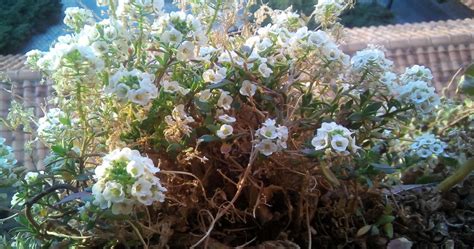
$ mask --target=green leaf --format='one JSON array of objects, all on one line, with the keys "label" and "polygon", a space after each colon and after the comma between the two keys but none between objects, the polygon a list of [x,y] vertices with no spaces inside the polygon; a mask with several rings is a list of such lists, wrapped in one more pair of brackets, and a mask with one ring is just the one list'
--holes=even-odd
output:
[{"label": "green leaf", "polygon": [[363,114],[359,112],[355,112],[357,113],[351,113],[353,114],[349,115],[348,119],[355,122],[361,121],[363,118]]},{"label": "green leaf", "polygon": [[357,232],[356,236],[359,237],[360,237],[368,233],[372,227],[372,225],[366,225],[362,227],[357,231]]},{"label": "green leaf", "polygon": [[464,74],[461,78],[458,85],[458,89],[461,93],[466,94],[472,97],[474,96],[474,64],[472,64],[468,66]]},{"label": "green leaf", "polygon": [[387,174],[391,174],[396,172],[396,169],[386,164],[372,163],[371,162],[371,166],[375,169],[379,171],[383,172]]},{"label": "green leaf", "polygon": [[395,219],[395,217],[391,215],[383,215],[377,220],[378,221],[374,224],[378,226],[393,222]]},{"label": "green leaf", "polygon": [[60,156],[65,156],[67,154],[68,150],[67,150],[63,147],[59,145],[53,145],[51,148],[51,150],[55,153]]},{"label": "green leaf", "polygon": [[182,146],[180,144],[176,143],[173,143],[169,145],[166,150],[168,152],[175,152],[180,151],[182,150]]},{"label": "green leaf", "polygon": [[201,138],[198,138],[204,142],[211,142],[220,140],[217,136],[209,135],[204,135],[200,137]]},{"label": "green leaf", "polygon": [[231,83],[234,83],[228,80],[223,80],[222,82],[215,84],[211,84],[205,88],[210,89],[222,88],[222,87]]},{"label": "green leaf", "polygon": [[393,238],[393,227],[392,223],[388,223],[384,225],[383,228],[383,229],[386,234],[390,239]]},{"label": "green leaf", "polygon": [[374,102],[374,103],[369,104],[364,110],[363,112],[365,116],[368,116],[376,114],[377,111],[382,107],[382,103],[378,102]]},{"label": "green leaf", "polygon": [[370,90],[366,90],[365,92],[360,95],[361,106],[363,106],[370,98]]},{"label": "green leaf", "polygon": [[377,226],[376,227],[375,225],[371,227],[371,235],[379,235],[380,233],[380,232]]}]

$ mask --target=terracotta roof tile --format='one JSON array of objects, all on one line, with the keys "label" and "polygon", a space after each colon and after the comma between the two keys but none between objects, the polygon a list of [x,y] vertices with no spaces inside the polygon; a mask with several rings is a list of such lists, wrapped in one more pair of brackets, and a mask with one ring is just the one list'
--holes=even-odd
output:
[{"label": "terracotta roof tile", "polygon": [[18,70],[27,69],[27,66],[25,65],[24,64],[26,60],[26,56],[19,54],[15,55],[0,55],[0,71],[11,71]]},{"label": "terracotta roof tile", "polygon": [[460,0],[461,2],[462,3],[468,7],[472,9],[474,9],[474,0]]},{"label": "terracotta roof tile", "polygon": [[432,45],[448,44],[452,42],[461,42],[472,41],[474,37],[474,19],[464,19],[460,20],[454,20],[425,22],[409,24],[401,24],[381,26],[346,29],[346,43],[343,47],[349,46],[349,44],[356,43],[362,43],[367,44],[369,43],[383,45],[388,49],[393,48],[412,46],[416,46],[425,41]]}]

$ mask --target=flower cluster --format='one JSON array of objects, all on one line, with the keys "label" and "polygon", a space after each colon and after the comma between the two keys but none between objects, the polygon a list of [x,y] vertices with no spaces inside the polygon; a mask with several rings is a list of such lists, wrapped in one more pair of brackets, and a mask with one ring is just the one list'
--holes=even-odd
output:
[{"label": "flower cluster", "polygon": [[351,153],[356,153],[359,148],[356,144],[355,137],[352,137],[352,132],[348,129],[342,126],[335,123],[334,121],[330,123],[322,123],[321,128],[317,129],[317,133],[311,142],[315,150],[323,150],[327,149],[332,150],[338,154],[347,155]]},{"label": "flower cluster", "polygon": [[63,21],[66,25],[74,30],[79,30],[85,26],[86,25],[93,25],[95,22],[93,14],[90,10],[76,7],[70,7],[65,10],[65,17]]},{"label": "flower cluster", "polygon": [[425,134],[419,136],[415,138],[413,142],[410,146],[411,152],[414,155],[416,155],[421,158],[428,158],[432,156],[440,156],[445,154],[445,149],[447,148],[447,144],[439,139],[435,137],[435,135],[429,133],[425,133]]},{"label": "flower cluster", "polygon": [[424,66],[416,65],[413,66],[408,68],[407,67],[404,73],[400,76],[400,80],[401,82],[420,81],[430,82],[433,78],[433,76],[430,70]]},{"label": "flower cluster", "polygon": [[385,53],[380,49],[372,45],[367,48],[363,50],[359,51],[351,58],[351,62],[352,68],[355,72],[367,78],[369,76],[368,73],[375,77],[381,77],[385,73],[391,69],[393,62],[389,60],[385,57]]},{"label": "flower cluster", "polygon": [[[119,0],[114,2],[117,4],[116,13],[114,13],[118,16],[125,16],[128,14],[134,15],[134,12],[140,12],[142,11],[146,13],[150,13],[154,12],[156,13],[160,13],[164,6],[164,0]],[[106,1],[102,0],[98,0],[101,6],[107,6]]]},{"label": "flower cluster", "polygon": [[346,0],[318,0],[313,13],[315,17],[315,20],[324,25],[333,24],[336,20],[337,17],[340,16],[347,6]]},{"label": "flower cluster", "polygon": [[276,125],[276,121],[273,119],[268,119],[263,123],[261,128],[257,129],[256,134],[256,141],[255,149],[265,156],[269,156],[276,152],[280,151],[287,148],[288,130],[287,126]]},{"label": "flower cluster", "polygon": [[153,38],[168,46],[177,47],[176,58],[181,61],[187,61],[196,57],[196,46],[203,46],[207,44],[207,37],[201,24],[200,20],[189,14],[182,12],[174,12],[163,15],[152,24],[152,30],[151,34]]},{"label": "flower cluster", "polygon": [[435,93],[435,88],[431,86],[430,81],[432,77],[430,70],[424,67],[416,66],[411,67],[413,68],[407,68],[404,74],[402,74],[400,82],[402,84],[394,89],[395,93],[401,101],[407,104],[413,104],[417,110],[424,114],[430,113],[435,108],[440,104],[440,100],[439,96]]},{"label": "flower cluster", "polygon": [[11,147],[5,144],[5,138],[0,137],[0,172],[2,172],[2,170],[10,170],[16,163],[17,162],[13,153],[13,151]]},{"label": "flower cluster", "polygon": [[136,69],[129,71],[122,68],[111,77],[107,90],[110,93],[115,94],[120,101],[129,101],[144,106],[151,102],[150,101],[158,96],[158,90],[154,83],[154,75],[143,72]]},{"label": "flower cluster", "polygon": [[93,203],[103,209],[111,208],[112,213],[117,214],[130,214],[134,206],[141,205],[152,205],[155,201],[164,202],[166,189],[161,184],[160,179],[154,175],[159,172],[159,168],[155,167],[151,159],[141,156],[138,151],[127,148],[117,149],[104,156],[102,164],[95,169],[95,175],[97,181],[92,188],[92,192],[94,199]]},{"label": "flower cluster", "polygon": [[52,144],[56,141],[62,137],[67,128],[72,126],[77,121],[68,117],[63,111],[58,108],[52,108],[47,111],[44,117],[41,117],[38,121],[38,125],[37,132],[39,137],[44,141],[48,143]]}]

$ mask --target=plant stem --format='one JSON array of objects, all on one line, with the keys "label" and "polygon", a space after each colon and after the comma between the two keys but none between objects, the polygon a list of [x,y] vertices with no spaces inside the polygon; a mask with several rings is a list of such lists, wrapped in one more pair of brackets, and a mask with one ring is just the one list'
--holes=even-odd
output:
[{"label": "plant stem", "polygon": [[218,0],[215,7],[215,11],[213,16],[209,24],[208,30],[207,30],[206,34],[209,34],[211,31],[214,23],[216,19],[220,8],[221,8],[222,0]]},{"label": "plant stem", "polygon": [[462,167],[458,169],[455,173],[444,180],[437,186],[437,188],[441,193],[446,192],[452,188],[452,187],[461,182],[474,170],[474,158],[472,158],[466,162]]},{"label": "plant stem", "polygon": [[330,183],[337,187],[338,185],[339,187],[340,183],[339,181],[332,171],[323,163],[321,163],[320,166],[320,168],[323,174],[327,179]]}]

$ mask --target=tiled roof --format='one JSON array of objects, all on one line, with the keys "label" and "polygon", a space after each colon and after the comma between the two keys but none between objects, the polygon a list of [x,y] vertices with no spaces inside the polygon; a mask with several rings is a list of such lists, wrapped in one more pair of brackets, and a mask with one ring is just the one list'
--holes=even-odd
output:
[{"label": "tiled roof", "polygon": [[468,7],[472,9],[474,9],[474,0],[461,0],[461,4],[462,3]]},{"label": "tiled roof", "polygon": [[369,44],[382,45],[386,50],[386,56],[394,61],[395,68],[397,72],[403,72],[405,68],[415,64],[421,65],[425,65],[432,70],[434,78],[433,83],[439,91],[446,86],[459,68],[466,65],[474,60],[474,19],[465,19],[461,20],[454,20],[408,24],[348,29],[346,31],[345,43],[341,48],[347,53],[352,55],[357,51],[365,48]]},{"label": "tiled roof", "polygon": [[27,66],[23,64],[26,62],[26,57],[23,55],[0,55],[0,72],[10,71],[14,71],[18,70],[27,69]]},{"label": "tiled roof", "polygon": [[462,20],[455,20],[439,21],[391,25],[371,27],[357,28],[347,29],[346,45],[343,47],[351,51],[362,49],[368,44],[376,44],[383,45],[386,49],[391,49],[409,47],[430,46],[443,45],[454,43],[472,42],[474,37],[474,19],[464,19]]}]

